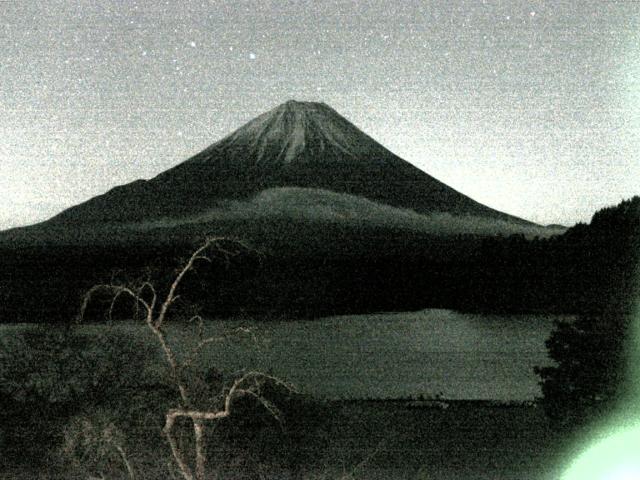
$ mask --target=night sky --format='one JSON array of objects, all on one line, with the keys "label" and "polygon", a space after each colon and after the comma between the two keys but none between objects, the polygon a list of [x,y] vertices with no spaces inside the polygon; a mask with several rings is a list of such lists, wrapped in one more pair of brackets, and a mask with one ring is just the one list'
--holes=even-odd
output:
[{"label": "night sky", "polygon": [[395,153],[458,190],[491,207],[544,224],[586,222],[595,210],[640,192],[640,2],[632,0],[475,1],[228,1],[190,2],[66,0],[2,0],[0,8],[0,229],[36,222],[120,184],[153,176],[189,157],[257,115],[289,99],[324,101]]}]

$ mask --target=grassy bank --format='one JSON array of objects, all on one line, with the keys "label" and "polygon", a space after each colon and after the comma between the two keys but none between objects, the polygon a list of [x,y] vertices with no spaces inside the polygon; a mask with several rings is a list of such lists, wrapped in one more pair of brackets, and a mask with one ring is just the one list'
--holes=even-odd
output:
[{"label": "grassy bank", "polygon": [[[332,425],[332,439],[329,458],[342,459],[342,467],[356,478],[381,478],[444,479],[551,479],[559,461],[558,452],[561,448],[561,439],[550,430],[543,412],[534,405],[499,406],[486,402],[446,402],[423,406],[410,402],[394,402],[359,401],[334,403],[339,413]],[[328,465],[326,470],[335,472],[329,478],[342,478],[338,469],[341,465],[339,460],[333,466]]]},{"label": "grassy bank", "polygon": [[[269,452],[253,453],[227,437],[225,447],[236,448],[244,452],[230,459],[218,478],[247,479],[285,479],[302,478],[311,480],[338,479],[441,479],[445,480],[496,479],[554,479],[561,461],[562,439],[551,431],[541,409],[531,404],[501,406],[483,402],[464,402],[422,403],[403,401],[334,401],[321,404],[319,414],[291,428],[295,429],[284,433],[299,438],[288,447],[295,461],[284,464],[269,458]],[[172,478],[148,459],[158,452],[133,450],[132,461],[142,479]],[[27,471],[23,469],[2,472],[1,478],[80,478],[63,471]],[[268,445],[263,437],[255,442]],[[211,471],[215,470],[216,463],[211,462]],[[164,440],[157,436],[158,446]]]}]

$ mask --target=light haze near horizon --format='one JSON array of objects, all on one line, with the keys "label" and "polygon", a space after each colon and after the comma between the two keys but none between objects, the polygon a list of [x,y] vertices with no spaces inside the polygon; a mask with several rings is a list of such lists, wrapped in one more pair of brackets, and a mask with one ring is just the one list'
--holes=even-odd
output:
[{"label": "light haze near horizon", "polygon": [[24,1],[0,1],[0,66],[0,192],[6,200],[0,207],[0,229],[37,222],[123,183],[151,177],[188,158],[261,113],[289,99],[324,101],[388,149],[454,188],[491,207],[543,224],[588,221],[595,210],[640,193],[640,1],[411,1],[399,2],[323,1],[130,2],[83,0]]}]

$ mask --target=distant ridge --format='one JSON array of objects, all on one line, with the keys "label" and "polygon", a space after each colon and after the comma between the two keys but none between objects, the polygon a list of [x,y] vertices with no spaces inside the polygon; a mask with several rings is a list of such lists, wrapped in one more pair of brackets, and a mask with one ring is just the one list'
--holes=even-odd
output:
[{"label": "distant ridge", "polygon": [[497,219],[523,225],[534,225],[525,220],[491,209],[456,191],[395,155],[364,133],[326,104],[291,100],[259,116],[191,158],[149,180],[140,180],[114,188],[108,192],[69,209],[39,225],[39,229],[52,225],[78,226],[96,224],[118,224],[151,221],[163,218],[191,217],[216,207],[225,200],[245,200],[267,189],[289,187],[327,190],[361,197],[391,206],[428,214],[437,212]]}]

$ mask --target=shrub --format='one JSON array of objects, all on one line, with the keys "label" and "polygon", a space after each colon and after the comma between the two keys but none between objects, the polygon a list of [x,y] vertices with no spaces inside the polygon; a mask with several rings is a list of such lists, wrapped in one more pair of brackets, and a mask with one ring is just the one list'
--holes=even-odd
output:
[{"label": "shrub", "polygon": [[14,336],[0,339],[0,384],[1,422],[3,426],[2,458],[7,462],[14,463],[20,461],[31,463],[38,460],[51,461],[50,457],[44,454],[61,441],[63,428],[70,418],[82,412],[101,407],[117,411],[125,418],[136,406],[132,401],[132,392],[146,391],[149,381],[144,374],[149,360],[154,358],[155,352],[139,338],[104,329],[99,334],[71,327],[35,326],[26,327]]},{"label": "shrub", "polygon": [[555,329],[546,343],[550,357],[556,362],[556,366],[535,369],[540,378],[543,396],[542,404],[553,426],[558,429],[565,429],[583,426],[606,415],[624,395],[626,384],[625,380],[626,366],[625,345],[631,320],[625,314],[609,314],[599,315],[582,315],[574,322],[558,322]]},{"label": "shrub", "polygon": [[110,477],[135,479],[135,471],[127,451],[127,437],[116,425],[108,412],[95,411],[92,415],[81,415],[71,420],[64,431],[64,441],[61,453],[75,471],[83,473],[83,477],[105,478],[105,471]]}]

